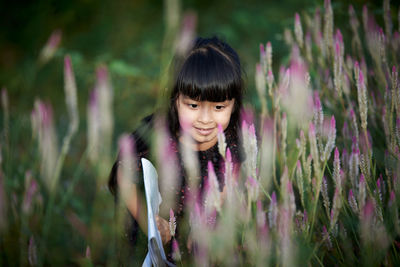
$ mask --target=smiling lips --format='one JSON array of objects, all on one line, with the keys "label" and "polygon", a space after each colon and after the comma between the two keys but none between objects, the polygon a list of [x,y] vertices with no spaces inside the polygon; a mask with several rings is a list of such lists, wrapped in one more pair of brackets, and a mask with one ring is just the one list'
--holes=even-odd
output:
[{"label": "smiling lips", "polygon": [[214,128],[202,128],[194,127],[197,131],[200,134],[206,136],[210,134],[210,132],[211,134]]}]

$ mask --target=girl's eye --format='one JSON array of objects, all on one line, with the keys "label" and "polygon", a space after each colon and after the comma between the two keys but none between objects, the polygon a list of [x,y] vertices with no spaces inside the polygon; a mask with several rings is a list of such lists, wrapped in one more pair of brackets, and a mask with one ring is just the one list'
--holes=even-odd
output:
[{"label": "girl's eye", "polygon": [[198,107],[198,105],[196,104],[188,104],[189,107],[194,109]]},{"label": "girl's eye", "polygon": [[218,105],[214,107],[216,108],[215,109],[217,110],[221,110],[225,107],[221,105]]}]

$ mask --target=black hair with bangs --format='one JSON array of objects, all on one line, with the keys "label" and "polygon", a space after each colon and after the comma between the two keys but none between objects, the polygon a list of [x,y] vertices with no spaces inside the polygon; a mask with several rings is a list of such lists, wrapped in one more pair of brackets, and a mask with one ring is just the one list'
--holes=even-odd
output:
[{"label": "black hair with bangs", "polygon": [[180,130],[176,102],[180,94],[184,95],[198,101],[222,102],[226,100],[234,99],[235,103],[228,128],[232,128],[237,129],[239,122],[239,116],[242,103],[242,99],[244,87],[240,62],[238,55],[229,45],[216,37],[210,38],[197,38],[192,48],[188,53],[176,75],[175,81],[170,98],[168,117],[170,130],[176,138]]}]

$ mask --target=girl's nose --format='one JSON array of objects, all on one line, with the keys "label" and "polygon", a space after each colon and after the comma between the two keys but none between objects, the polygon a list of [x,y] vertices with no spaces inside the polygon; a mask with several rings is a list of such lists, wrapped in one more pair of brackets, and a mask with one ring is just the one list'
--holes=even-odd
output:
[{"label": "girl's nose", "polygon": [[199,114],[198,121],[205,124],[209,123],[213,121],[211,111],[208,107],[205,107],[201,109]]}]

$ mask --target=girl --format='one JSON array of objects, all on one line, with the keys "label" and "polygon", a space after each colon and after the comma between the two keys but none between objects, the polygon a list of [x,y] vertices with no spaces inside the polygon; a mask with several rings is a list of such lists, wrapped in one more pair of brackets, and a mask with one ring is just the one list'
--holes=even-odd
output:
[{"label": "girl", "polygon": [[[179,219],[183,217],[183,213],[185,206],[185,195],[189,190],[180,150],[180,143],[185,142],[194,150],[198,158],[200,173],[199,191],[201,195],[204,180],[208,175],[207,163],[211,161],[218,179],[220,192],[224,190],[224,161],[218,150],[217,140],[218,127],[222,127],[225,133],[227,146],[231,152],[233,161],[238,167],[243,160],[240,152],[239,127],[239,118],[244,88],[240,62],[237,53],[226,43],[215,37],[213,38],[198,38],[180,65],[178,70],[170,97],[167,120],[169,130],[171,151],[177,156],[181,184],[175,190],[178,197],[178,203],[172,208],[178,220],[178,230],[179,228]],[[133,200],[129,203],[125,203],[134,220],[128,232],[128,237],[131,242],[135,241],[138,225],[146,232],[147,218],[145,201],[139,189],[133,186]],[[140,170],[140,161],[142,157],[149,158],[151,149],[148,138],[151,134],[153,127],[153,115],[144,119],[139,129],[132,134],[138,161],[138,170]],[[164,218],[157,217],[157,225],[164,244],[169,242],[171,238],[168,221]],[[109,181],[109,189],[116,196],[117,190],[118,159],[112,169]],[[183,134],[190,135],[190,140],[183,138]]]}]

